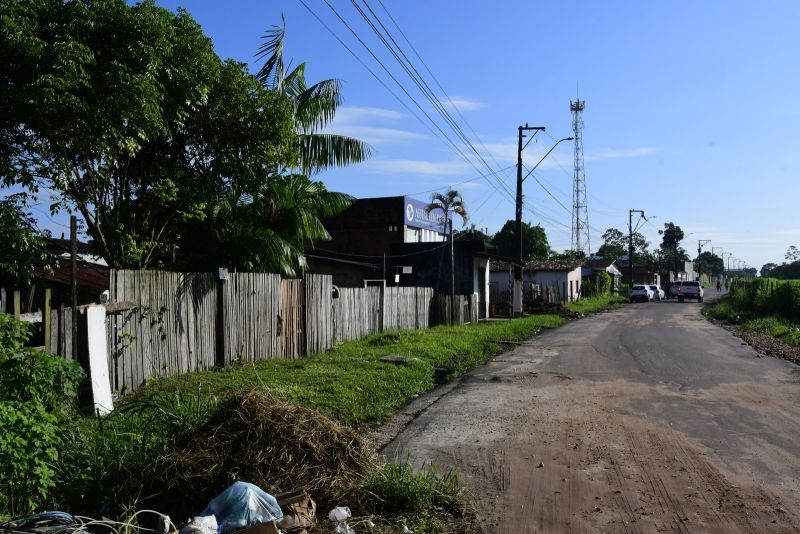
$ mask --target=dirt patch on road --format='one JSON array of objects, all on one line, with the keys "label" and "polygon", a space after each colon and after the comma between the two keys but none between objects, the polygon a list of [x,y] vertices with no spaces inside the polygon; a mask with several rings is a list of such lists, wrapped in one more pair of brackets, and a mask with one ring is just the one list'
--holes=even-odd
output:
[{"label": "dirt patch on road", "polygon": [[[518,382],[498,380],[507,408],[479,433],[474,433],[467,439],[447,440],[432,449],[436,464],[459,469],[465,483],[477,497],[482,531],[495,533],[550,532],[684,532],[730,533],[735,532],[797,532],[800,527],[797,516],[775,495],[760,486],[734,485],[707,457],[714,452],[696,447],[681,433],[630,413],[630,405],[647,395],[647,388],[622,381],[608,382],[574,382],[556,374],[527,374],[523,389]],[[477,421],[484,416],[477,405],[474,415]]]}]

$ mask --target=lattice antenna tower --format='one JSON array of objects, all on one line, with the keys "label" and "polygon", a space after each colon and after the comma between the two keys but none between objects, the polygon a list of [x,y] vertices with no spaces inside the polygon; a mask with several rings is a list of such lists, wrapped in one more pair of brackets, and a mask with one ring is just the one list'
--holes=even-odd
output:
[{"label": "lattice antenna tower", "polygon": [[588,257],[591,253],[591,247],[590,242],[585,178],[582,135],[583,125],[582,115],[585,105],[585,100],[570,101],[570,108],[573,115],[574,159],[573,203],[572,218],[572,231],[571,250],[576,251],[583,251]]}]

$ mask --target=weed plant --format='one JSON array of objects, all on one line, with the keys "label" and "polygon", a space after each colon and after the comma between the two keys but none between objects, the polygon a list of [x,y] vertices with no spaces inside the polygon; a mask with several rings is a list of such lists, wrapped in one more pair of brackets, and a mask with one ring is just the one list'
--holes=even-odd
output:
[{"label": "weed plant", "polygon": [[582,314],[589,314],[600,310],[619,306],[628,302],[628,299],[620,295],[607,295],[609,294],[586,298],[573,302],[569,302],[564,306],[570,311]]}]

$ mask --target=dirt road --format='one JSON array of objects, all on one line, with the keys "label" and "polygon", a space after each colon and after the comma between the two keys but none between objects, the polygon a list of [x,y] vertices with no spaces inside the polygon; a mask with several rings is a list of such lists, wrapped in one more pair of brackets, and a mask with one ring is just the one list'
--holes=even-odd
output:
[{"label": "dirt road", "polygon": [[412,421],[383,451],[388,457],[409,455],[414,463],[456,468],[477,499],[483,531],[508,533],[559,532],[683,533],[800,532],[800,367],[781,360],[762,357],[724,330],[705,322],[696,303],[667,302],[631,305],[577,321],[533,339],[465,376],[458,384],[415,401],[400,416]]}]

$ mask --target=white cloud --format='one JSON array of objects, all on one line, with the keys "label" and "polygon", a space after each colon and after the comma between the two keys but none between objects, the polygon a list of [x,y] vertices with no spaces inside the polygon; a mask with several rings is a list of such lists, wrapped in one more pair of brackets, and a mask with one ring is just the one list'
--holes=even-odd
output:
[{"label": "white cloud", "polygon": [[404,143],[415,140],[426,139],[427,136],[413,131],[389,128],[360,125],[334,125],[329,128],[325,128],[322,132],[347,136],[355,138],[373,145]]},{"label": "white cloud", "polygon": [[628,148],[618,149],[608,148],[592,150],[585,154],[585,160],[614,159],[634,158],[647,156],[657,152],[657,149],[650,147],[640,147],[636,148]]},{"label": "white cloud", "polygon": [[439,99],[440,103],[447,109],[457,109],[460,111],[470,111],[485,108],[486,104],[477,100],[466,97],[461,97],[453,96],[448,98],[444,97]]},{"label": "white cloud", "polygon": [[365,120],[370,119],[390,119],[394,120],[402,118],[403,114],[393,110],[383,108],[352,106],[342,106],[337,109],[334,122],[351,124],[356,123],[360,123]]},{"label": "white cloud", "polygon": [[397,111],[382,108],[351,106],[344,106],[339,108],[332,123],[322,130],[320,133],[335,134],[353,137],[373,145],[406,143],[416,140],[426,139],[427,136],[414,131],[388,127],[381,125],[387,122],[396,121],[405,116]]},{"label": "white cloud", "polygon": [[385,173],[435,175],[444,175],[448,176],[461,175],[467,176],[470,172],[471,168],[466,162],[456,160],[446,161],[433,161],[402,159],[372,159],[362,165],[365,170],[381,173]]}]

